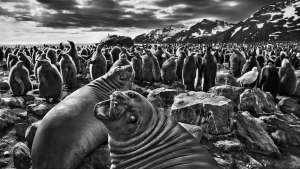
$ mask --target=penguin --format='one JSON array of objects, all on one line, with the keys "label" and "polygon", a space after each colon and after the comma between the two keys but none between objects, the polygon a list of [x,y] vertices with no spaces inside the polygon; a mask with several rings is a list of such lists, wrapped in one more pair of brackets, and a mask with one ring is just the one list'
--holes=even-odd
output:
[{"label": "penguin", "polygon": [[91,59],[89,68],[90,72],[90,73],[92,80],[97,79],[97,78],[102,76],[103,75],[107,72],[107,62],[105,58],[102,54],[101,49],[102,51],[103,46],[104,45],[100,44],[97,46],[97,50],[94,53]]},{"label": "penguin", "polygon": [[36,46],[33,46],[33,52],[31,56],[33,65],[35,65],[37,55],[39,50],[38,49]]},{"label": "penguin", "polygon": [[177,76],[179,79],[180,80],[182,80],[182,71],[184,63],[184,59],[188,56],[187,55],[182,49],[181,51],[177,51],[176,54],[177,58],[178,56],[177,63],[177,68],[176,72]]},{"label": "penguin", "polygon": [[232,74],[235,78],[237,78],[241,76],[242,69],[244,64],[245,64],[246,60],[238,50],[234,49],[233,52],[233,53],[230,57],[230,70]]},{"label": "penguin", "polygon": [[57,60],[56,51],[53,49],[51,48],[47,50],[46,57],[50,59],[49,60],[51,61],[51,64],[56,65],[57,64]]},{"label": "penguin", "polygon": [[275,66],[275,61],[271,60],[270,59],[267,63],[267,65],[262,68],[259,79],[258,86],[261,90],[266,92],[270,92],[274,98],[275,100],[279,91],[279,76],[277,68]]},{"label": "penguin", "polygon": [[241,84],[242,87],[250,87],[250,88],[254,87],[258,78],[259,73],[257,67],[253,67],[251,71],[247,72],[239,78],[238,77],[237,82]]},{"label": "penguin", "polygon": [[[144,83],[148,83],[152,84],[160,78],[160,71],[157,67],[157,65],[159,66],[157,59],[153,56],[150,50],[146,49],[145,48],[145,53],[142,57],[142,73],[143,81]],[[156,64],[153,62],[157,62]]]},{"label": "penguin", "polygon": [[62,93],[62,87],[63,81],[61,75],[56,67],[57,66],[52,65],[49,60],[37,60],[37,63],[40,63],[40,67],[37,68],[37,73],[39,81],[39,93],[41,98],[45,98],[47,100],[45,101],[50,101],[51,98],[52,100],[56,102],[60,100]]},{"label": "penguin", "polygon": [[72,59],[68,54],[60,54],[62,55],[61,58],[59,65],[60,65],[60,72],[62,76],[63,80],[63,84],[64,83],[66,88],[71,90],[76,89],[79,87],[77,80],[77,72],[75,64]]},{"label": "penguin", "polygon": [[206,92],[212,87],[215,86],[215,82],[217,70],[217,65],[216,61],[214,57],[211,53],[211,47],[208,47],[204,56],[202,60],[202,65],[200,73],[203,78],[203,91]]},{"label": "penguin", "polygon": [[[41,66],[41,62],[36,62],[34,66],[34,74],[36,78],[36,81],[39,82],[37,71],[37,69]],[[46,56],[46,54],[42,53],[44,54],[42,54],[38,56],[37,55],[37,60],[49,60],[47,61],[51,62]]]},{"label": "penguin", "polygon": [[111,70],[110,69],[113,64],[113,59],[111,53],[110,54],[109,49],[106,48],[105,50],[104,48],[103,55],[106,59],[107,63],[107,70]]},{"label": "penguin", "polygon": [[154,55],[157,59],[159,63],[159,64],[161,68],[163,64],[166,59],[163,57],[164,52],[161,46],[158,46],[156,51],[155,51]]},{"label": "penguin", "polygon": [[8,48],[5,50],[4,57],[6,60],[7,62],[7,59],[10,53],[12,53],[12,52],[11,48]]},{"label": "penguin", "polygon": [[8,70],[10,71],[11,69],[18,61],[19,60],[17,56],[11,53],[9,53],[7,58],[7,62],[6,62]]},{"label": "penguin", "polygon": [[292,96],[295,91],[297,78],[296,77],[294,68],[293,68],[288,59],[286,59],[286,58],[282,60],[282,62],[281,66],[279,70],[279,94],[285,96]]},{"label": "penguin", "polygon": [[134,75],[135,83],[137,84],[141,84],[143,79],[142,72],[142,68],[143,70],[142,66],[143,62],[141,57],[138,53],[134,52],[133,53],[133,58],[131,60],[131,64],[134,71]]},{"label": "penguin", "polygon": [[18,54],[18,58],[21,62],[22,60],[24,65],[28,70],[31,75],[33,72],[33,68],[34,66],[32,62],[30,57],[25,55],[23,52],[19,52]]},{"label": "penguin", "polygon": [[18,61],[10,70],[8,79],[10,88],[13,94],[13,96],[25,96],[28,91],[32,90],[32,84],[29,77],[29,72],[25,66],[24,65],[22,61]]},{"label": "penguin", "polygon": [[112,48],[110,52],[113,59],[113,63],[117,61],[119,59],[119,55],[122,51],[120,47],[116,46]]},{"label": "penguin", "polygon": [[241,73],[241,75],[242,75],[252,70],[253,67],[257,67],[257,68],[260,72],[260,67],[254,55],[251,55],[250,57],[243,66]]},{"label": "penguin", "polygon": [[202,72],[201,74],[202,68],[202,55],[199,53],[198,52],[195,56],[195,59],[197,67],[196,80],[195,84],[195,88],[198,92],[199,91],[201,90],[202,80]]},{"label": "penguin", "polygon": [[70,46],[70,48],[68,52],[67,52],[71,57],[74,62],[78,73],[81,73],[81,70],[79,57],[77,51],[77,49],[74,42],[72,41],[68,41]]},{"label": "penguin", "polygon": [[192,53],[191,55],[187,56],[184,60],[184,62],[182,72],[182,77],[183,83],[185,87],[186,90],[195,90],[195,82],[197,70],[197,66],[194,56],[195,58],[196,53]]},{"label": "penguin", "polygon": [[111,67],[110,69],[115,69],[116,67],[130,65],[130,63],[128,59],[128,54],[123,52],[119,54],[119,59],[115,62],[114,63]]},{"label": "penguin", "polygon": [[178,78],[176,73],[177,67],[177,58],[174,56],[172,56],[163,63],[161,69],[161,73],[162,83],[169,85],[170,85],[176,81],[178,81]]},{"label": "penguin", "polygon": [[0,61],[1,63],[4,59],[5,58],[4,53],[2,47],[0,49]]},{"label": "penguin", "polygon": [[146,50],[147,55],[151,55],[151,57],[153,60],[153,67],[154,65],[153,69],[153,73],[155,82],[160,82],[161,80],[161,73],[159,64],[158,59],[152,54],[153,53],[149,51],[151,50]]}]

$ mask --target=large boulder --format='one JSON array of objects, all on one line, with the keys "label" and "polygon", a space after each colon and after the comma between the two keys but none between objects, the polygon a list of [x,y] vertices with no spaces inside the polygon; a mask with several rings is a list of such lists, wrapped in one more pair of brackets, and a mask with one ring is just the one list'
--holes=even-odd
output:
[{"label": "large boulder", "polygon": [[50,110],[55,106],[54,104],[44,103],[33,103],[35,104],[28,105],[27,108],[28,113],[34,114],[35,115],[39,117],[44,117],[47,113]]},{"label": "large boulder", "polygon": [[129,37],[123,36],[111,35],[106,38],[102,40],[101,39],[101,43],[104,43],[104,45],[111,46],[116,46],[118,45],[126,47],[130,47],[134,45],[134,41]]},{"label": "large boulder", "polygon": [[300,117],[300,100],[294,99],[295,98],[284,97],[286,98],[282,98],[278,104],[279,107],[282,112],[289,114],[289,113],[293,113],[299,117]]},{"label": "large boulder", "polygon": [[227,134],[231,132],[232,126],[233,120],[232,122],[233,110],[233,103],[231,100],[224,97],[202,92],[197,92],[189,91],[191,92],[179,94],[175,97],[174,102],[171,108],[170,116],[174,119],[179,122],[201,126],[205,128],[205,132],[210,134],[217,135]]},{"label": "large boulder", "polygon": [[268,129],[267,127],[268,132],[272,133],[272,137],[278,145],[282,145],[283,146],[287,145],[296,146],[300,146],[300,119],[296,117],[291,115],[281,114],[274,114],[276,115],[261,117],[260,119],[264,121],[265,124],[266,122]]},{"label": "large boulder", "polygon": [[237,117],[237,127],[238,135],[245,141],[247,149],[248,149],[253,152],[260,153],[266,155],[272,155],[279,156],[280,154],[278,147],[275,144],[272,139],[265,130],[263,126],[263,121],[254,117],[248,112],[243,112],[238,114],[237,113],[236,119]]},{"label": "large boulder", "polygon": [[12,151],[13,157],[14,165],[16,169],[29,169],[31,166],[31,160],[30,151],[29,149],[24,143],[20,142],[14,146]]},{"label": "large boulder", "polygon": [[155,89],[151,91],[150,91],[147,97],[147,98],[151,103],[157,107],[165,108],[169,107],[173,104],[174,100],[174,97],[179,94],[184,92],[183,90],[171,89],[161,88],[157,88],[159,89]]},{"label": "large boulder", "polygon": [[266,92],[266,93],[258,89],[246,89],[240,96],[240,106],[239,104],[240,111],[248,111],[254,115],[258,115],[271,114],[278,112],[275,101],[273,97],[270,93]]},{"label": "large boulder", "polygon": [[209,91],[209,93],[211,93],[221,96],[223,96],[231,100],[235,103],[235,106],[238,106],[239,102],[240,96],[243,92],[246,89],[239,87],[238,87],[227,85],[221,85],[223,86],[218,86],[212,87]]}]

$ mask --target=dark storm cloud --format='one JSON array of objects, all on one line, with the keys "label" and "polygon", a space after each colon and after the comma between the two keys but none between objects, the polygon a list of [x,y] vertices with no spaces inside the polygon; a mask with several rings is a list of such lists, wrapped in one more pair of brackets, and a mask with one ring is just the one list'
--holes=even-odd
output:
[{"label": "dark storm cloud", "polygon": [[[91,28],[91,31],[111,31],[117,28],[135,27],[138,28],[155,28],[177,23],[183,21],[211,16],[212,17],[224,19],[231,22],[236,22],[249,16],[250,14],[264,5],[269,4],[279,0],[159,0],[153,1],[145,0],[145,5],[143,2],[132,0],[90,0],[82,6],[77,0],[36,0],[38,4],[48,10],[55,11],[53,12],[44,12],[37,16],[33,16],[30,12],[30,6],[29,1],[23,0],[0,0],[0,2],[20,2],[20,4],[16,4],[13,6],[17,9],[23,9],[22,13],[16,10],[13,14],[0,7],[0,15],[10,16],[19,21],[34,21],[38,23],[38,26],[56,28]],[[131,3],[121,3],[125,1],[131,1]],[[156,14],[161,14],[164,16],[160,17]],[[164,9],[168,8],[172,9],[169,11]],[[146,5],[150,3],[152,7]]]}]

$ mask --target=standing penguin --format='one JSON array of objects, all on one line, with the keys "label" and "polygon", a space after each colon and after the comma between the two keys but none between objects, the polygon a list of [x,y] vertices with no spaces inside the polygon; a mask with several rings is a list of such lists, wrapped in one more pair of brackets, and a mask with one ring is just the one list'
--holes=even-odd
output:
[{"label": "standing penguin", "polygon": [[11,53],[9,54],[8,55],[7,60],[6,64],[7,63],[8,70],[12,70],[11,69],[18,61],[18,57],[15,55]]},{"label": "standing penguin", "polygon": [[51,49],[48,49],[46,54],[47,58],[49,58],[51,62],[51,64],[56,65],[57,65],[57,60],[56,51],[54,49],[50,48]]},{"label": "standing penguin", "polygon": [[214,57],[211,53],[211,47],[208,47],[206,51],[206,53],[202,60],[202,67],[201,72],[203,79],[203,91],[206,92],[212,87],[215,86],[215,82],[217,69],[217,65],[216,61]]},{"label": "standing penguin", "polygon": [[279,88],[279,93],[280,95],[289,96],[293,95],[296,87],[296,81],[297,81],[294,69],[290,63],[288,59],[283,59],[282,62],[281,67],[279,70],[279,77],[280,81]]},{"label": "standing penguin", "polygon": [[41,66],[37,69],[37,73],[39,81],[39,93],[41,98],[45,98],[48,102],[51,98],[55,101],[59,101],[62,94],[62,87],[63,81],[61,76],[57,68],[53,65],[47,60],[37,60],[37,62],[40,62]]},{"label": "standing penguin", "polygon": [[246,60],[243,56],[239,51],[234,49],[233,52],[233,53],[230,57],[230,68],[231,72],[235,78],[237,78],[241,76],[242,69],[244,64],[245,64]]},{"label": "standing penguin", "polygon": [[[159,66],[157,59],[153,56],[150,50],[146,49],[145,51],[145,55],[142,56],[143,63],[142,66],[143,70],[142,68],[143,83],[144,82],[152,84],[160,78],[160,71],[157,65]],[[158,63],[153,63],[156,62]]]},{"label": "standing penguin", "polygon": [[110,54],[111,52],[111,55],[113,59],[113,63],[117,61],[119,59],[119,55],[122,51],[120,47],[116,46],[112,48]]},{"label": "standing penguin", "polygon": [[194,56],[195,58],[196,53],[192,53],[191,55],[186,57],[184,60],[184,62],[182,72],[182,77],[183,83],[185,86],[186,90],[193,90],[195,89],[194,84],[195,86],[195,81],[197,70],[197,66]]},{"label": "standing penguin", "polygon": [[274,98],[275,100],[279,90],[279,77],[277,68],[275,66],[275,61],[271,60],[269,60],[266,66],[262,68],[261,73],[259,79],[258,86],[261,90],[266,92],[270,92]]},{"label": "standing penguin", "polygon": [[24,65],[28,70],[31,75],[33,72],[33,68],[34,66],[32,62],[30,57],[26,55],[22,52],[19,52],[18,54],[18,58],[21,62],[22,60]]},{"label": "standing penguin", "polygon": [[70,46],[70,51],[69,49],[68,53],[71,57],[74,62],[78,73],[81,73],[81,70],[79,57],[77,51],[77,49],[74,42],[72,41],[68,41]]},{"label": "standing penguin", "polygon": [[159,63],[159,64],[161,68],[163,64],[166,59],[163,57],[164,52],[161,46],[158,46],[156,51],[155,51],[154,55],[157,59]]},{"label": "standing penguin", "polygon": [[29,72],[25,66],[24,66],[22,61],[18,61],[11,69],[8,77],[9,85],[14,96],[25,96],[28,91],[32,90],[32,85],[29,76]]},{"label": "standing penguin", "polygon": [[197,92],[199,90],[201,90],[202,80],[202,72],[201,74],[202,68],[202,58],[200,53],[197,53],[197,55],[195,55],[195,59],[197,67],[196,84],[195,84]]},{"label": "standing penguin", "polygon": [[181,51],[177,51],[176,54],[177,58],[178,56],[177,63],[177,68],[176,72],[177,76],[179,79],[180,80],[182,80],[182,71],[184,63],[184,59],[188,56],[187,55],[182,49]]},{"label": "standing penguin", "polygon": [[[40,66],[41,66],[41,62],[37,62],[36,60],[34,67],[34,74],[36,78],[36,81],[39,82],[37,71]],[[46,54],[42,53],[44,54],[42,54],[38,56],[37,55],[37,60],[48,60],[50,63],[50,61],[46,56]]]},{"label": "standing penguin", "polygon": [[131,64],[133,68],[134,72],[135,83],[140,84],[142,83],[142,78],[143,80],[142,73],[142,68],[143,70],[142,66],[143,62],[141,57],[138,53],[134,52],[133,54],[133,58],[131,60]]},{"label": "standing penguin", "polygon": [[162,64],[161,71],[162,82],[165,84],[170,85],[174,82],[178,80],[177,73],[176,75],[177,63],[177,58],[174,56],[168,59]]},{"label": "standing penguin", "polygon": [[242,75],[252,70],[253,67],[257,67],[258,71],[260,71],[260,67],[254,55],[251,55],[250,57],[243,66],[243,68],[241,74]]},{"label": "standing penguin", "polygon": [[90,73],[92,80],[97,79],[97,78],[102,76],[103,75],[107,72],[107,63],[105,57],[103,56],[101,51],[103,46],[104,45],[100,44],[97,46],[97,50],[94,53],[91,59],[90,64],[90,68],[89,66]]},{"label": "standing penguin", "polygon": [[67,54],[61,54],[62,59],[61,59],[59,64],[60,66],[60,71],[63,78],[63,83],[65,84],[66,88],[71,89],[75,89],[79,87],[77,80],[77,76],[76,78],[77,72],[76,67],[73,61],[69,55]]},{"label": "standing penguin", "polygon": [[2,47],[0,49],[0,62],[2,62],[4,58],[4,53]]},{"label": "standing penguin", "polygon": [[119,54],[119,59],[115,62],[114,63],[110,69],[115,69],[116,67],[130,65],[130,63],[128,59],[128,54],[124,52],[123,52]]},{"label": "standing penguin", "polygon": [[110,69],[113,64],[113,60],[112,56],[109,51],[109,49],[104,49],[103,54],[103,55],[106,59],[107,63],[107,70],[111,70]]}]

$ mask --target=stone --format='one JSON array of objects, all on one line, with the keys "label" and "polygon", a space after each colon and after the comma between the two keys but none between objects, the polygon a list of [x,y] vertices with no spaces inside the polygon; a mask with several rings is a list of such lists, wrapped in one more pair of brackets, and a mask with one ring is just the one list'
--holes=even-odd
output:
[{"label": "stone", "polygon": [[300,100],[297,100],[293,98],[287,97],[282,99],[281,99],[279,103],[278,102],[278,106],[283,113],[288,113],[286,114],[293,113],[299,117],[300,117]]},{"label": "stone", "polygon": [[273,114],[276,112],[278,112],[275,101],[271,94],[267,92],[267,93],[264,92],[258,89],[246,89],[240,96],[240,103],[239,107],[240,111],[247,111],[254,115],[258,115]]},{"label": "stone", "polygon": [[243,144],[237,139],[232,139],[230,140],[220,140],[212,144],[214,145],[214,146],[223,152],[225,152],[242,151],[243,149]]},{"label": "stone", "polygon": [[24,139],[25,137],[25,133],[28,126],[28,124],[26,123],[16,123],[14,127],[16,132],[16,136],[18,136],[20,138]]},{"label": "stone", "polygon": [[211,93],[215,94],[219,96],[223,96],[231,100],[235,103],[236,106],[238,106],[239,102],[240,96],[243,92],[245,89],[240,87],[236,87],[228,85],[221,85],[223,86],[218,86],[212,87],[209,91],[209,93]]},{"label": "stone", "polygon": [[20,122],[21,120],[21,118],[17,116],[17,114],[12,110],[5,108],[1,109],[0,110],[0,131],[2,131],[8,127],[11,126],[17,122]]},{"label": "stone", "polygon": [[[79,169],[110,169],[111,162],[110,161],[109,149],[107,145],[103,145],[99,147],[87,157],[83,160],[82,164],[77,168]],[[100,159],[102,160],[99,160]]]},{"label": "stone", "polygon": [[35,115],[39,117],[44,117],[47,113],[50,110],[55,106],[54,104],[44,103],[39,103],[35,104],[37,103],[29,105],[28,105],[27,109],[28,113],[34,114]]},{"label": "stone", "polygon": [[203,134],[203,130],[200,126],[192,125],[184,123],[178,123],[187,130],[190,134],[194,136],[197,140],[198,141],[200,142],[204,133]]},{"label": "stone", "polygon": [[25,99],[21,97],[9,97],[7,98],[0,98],[0,106],[4,106],[14,108],[24,108],[25,106]]},{"label": "stone", "polygon": [[15,165],[16,169],[29,169],[31,166],[31,160],[30,151],[29,149],[24,143],[20,142],[14,146],[12,151],[13,157],[14,167]]},{"label": "stone", "polygon": [[272,132],[272,136],[277,143],[281,145],[285,145],[300,146],[300,120],[296,117],[289,116],[282,114],[271,115],[273,116],[262,117],[261,120],[265,123],[272,127],[273,128],[267,129]]},{"label": "stone", "polygon": [[6,82],[0,82],[0,91],[2,92],[6,92],[10,90],[10,87],[8,83]]},{"label": "stone", "polygon": [[236,80],[229,72],[221,71],[219,72],[217,72],[216,81],[216,86],[228,85],[232,86],[236,86],[236,87],[240,86],[238,82]]},{"label": "stone", "polygon": [[33,147],[32,146],[32,145],[34,138],[36,132],[39,125],[40,125],[41,121],[37,121],[37,122],[31,124],[26,130],[25,135],[25,139],[29,148]]},{"label": "stone", "polygon": [[242,169],[265,169],[265,167],[259,162],[255,159],[249,155],[248,156],[247,154],[242,157],[240,158],[242,159],[237,159],[234,161],[235,165],[235,168]]},{"label": "stone", "polygon": [[272,139],[268,134],[263,127],[263,121],[259,119],[254,117],[248,112],[237,113],[237,127],[238,135],[245,140],[246,146],[250,151],[266,155],[271,155],[280,156],[280,153],[277,147]]},{"label": "stone", "polygon": [[226,134],[231,132],[233,122],[232,118],[233,114],[233,102],[230,100],[222,96],[217,96],[212,94],[201,92],[197,92],[189,91],[191,92],[179,94],[175,97],[174,102],[171,108],[170,116],[176,121],[189,124],[196,125],[203,127],[206,133],[215,135],[219,135]]},{"label": "stone", "polygon": [[154,106],[159,107],[166,108],[164,107],[169,107],[173,104],[174,100],[174,97],[179,94],[185,92],[181,90],[173,89],[159,88],[151,91],[150,92],[147,97],[147,98]]}]

